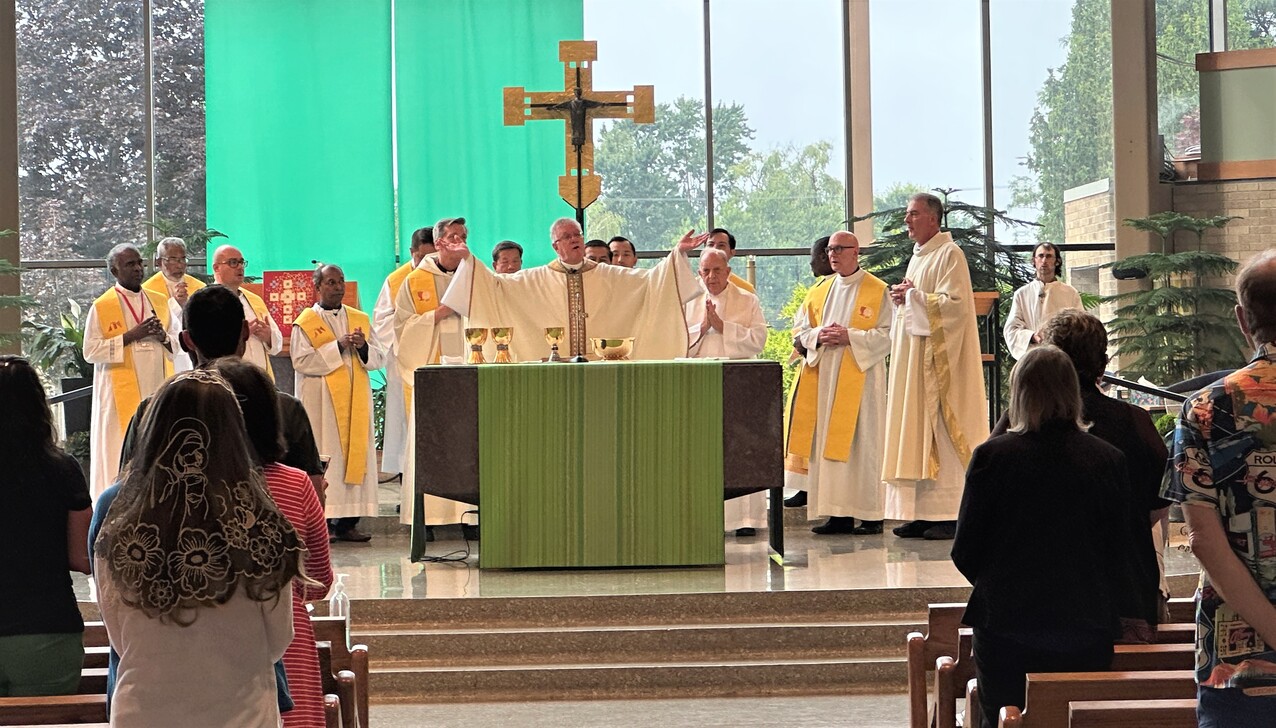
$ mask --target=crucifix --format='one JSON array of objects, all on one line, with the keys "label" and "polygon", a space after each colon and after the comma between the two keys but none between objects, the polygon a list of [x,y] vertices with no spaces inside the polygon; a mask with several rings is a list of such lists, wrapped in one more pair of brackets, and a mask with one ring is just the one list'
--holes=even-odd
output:
[{"label": "crucifix", "polygon": [[504,125],[524,125],[527,120],[562,119],[566,121],[566,173],[559,177],[559,192],[561,197],[576,210],[577,221],[584,226],[584,210],[597,199],[601,192],[601,178],[594,171],[593,121],[602,118],[631,119],[636,123],[655,123],[654,86],[636,86],[630,91],[595,91],[592,87],[592,63],[597,60],[597,41],[559,41],[559,58],[564,64],[564,91],[527,92],[524,87],[504,87]]}]

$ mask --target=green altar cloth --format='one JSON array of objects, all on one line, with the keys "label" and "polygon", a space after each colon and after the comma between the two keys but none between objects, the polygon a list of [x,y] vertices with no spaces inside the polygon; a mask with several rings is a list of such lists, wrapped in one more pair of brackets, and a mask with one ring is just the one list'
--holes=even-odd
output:
[{"label": "green altar cloth", "polygon": [[719,565],[724,563],[723,510],[722,366],[717,362],[595,362],[587,365],[529,364],[478,367],[478,413],[479,489],[482,506],[480,566],[487,568]]}]

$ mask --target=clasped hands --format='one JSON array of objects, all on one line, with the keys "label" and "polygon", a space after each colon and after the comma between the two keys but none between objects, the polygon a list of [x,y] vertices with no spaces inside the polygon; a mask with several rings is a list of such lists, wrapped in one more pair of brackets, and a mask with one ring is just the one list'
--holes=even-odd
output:
[{"label": "clasped hands", "polygon": [[269,348],[271,344],[271,329],[269,323],[260,319],[255,319],[248,322],[250,334],[258,339]]},{"label": "clasped hands", "polygon": [[850,341],[849,337],[849,333],[846,327],[840,324],[833,323],[822,326],[817,336],[817,344],[820,346],[848,346]]},{"label": "clasped hands", "polygon": [[338,340],[338,345],[341,350],[360,350],[367,346],[366,336],[361,328],[357,328],[352,332],[341,336]]},{"label": "clasped hands", "polygon": [[908,291],[916,287],[910,279],[904,278],[901,283],[891,286],[889,294],[892,301],[896,306],[902,306],[905,302]]},{"label": "clasped hands", "polygon": [[701,330],[712,329],[722,332],[724,331],[723,320],[717,312],[715,303],[707,298],[705,301],[704,316],[701,323]]},{"label": "clasped hands", "polygon": [[167,335],[164,326],[156,316],[151,316],[128,331],[123,336],[125,345],[151,338],[162,343],[166,343]]}]

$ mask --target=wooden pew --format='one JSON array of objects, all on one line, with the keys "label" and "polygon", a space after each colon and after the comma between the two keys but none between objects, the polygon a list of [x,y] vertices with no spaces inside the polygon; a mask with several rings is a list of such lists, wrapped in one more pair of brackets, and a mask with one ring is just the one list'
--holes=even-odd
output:
[{"label": "wooden pew", "polygon": [[108,720],[106,697],[103,693],[59,696],[7,698],[0,698],[0,725],[42,725],[59,724],[102,723]]},{"label": "wooden pew", "polygon": [[919,632],[913,632],[907,635],[907,666],[909,709],[909,728],[928,728],[931,722],[929,718],[926,673],[933,668],[939,658],[956,656],[958,648],[958,633],[961,617],[965,609],[965,604],[959,603],[929,604],[927,632],[924,636]]},{"label": "wooden pew", "polygon": [[1191,643],[1172,644],[1126,645],[1117,645],[1114,649],[1114,655],[1110,671],[1117,672],[1171,670],[1192,670],[1195,664],[1195,645]]},{"label": "wooden pew", "polygon": [[[357,728],[369,728],[369,674],[368,649],[366,645],[358,644],[347,647],[346,636],[346,617],[314,616],[312,620],[316,642],[330,642],[332,668],[335,674],[348,670],[353,674],[355,682],[355,697],[358,721]],[[356,728],[347,724],[346,728]],[[343,704],[346,697],[342,696]]]},{"label": "wooden pew", "polygon": [[[332,663],[332,643],[328,641],[316,641],[319,659],[320,673],[322,681],[322,689],[325,695],[325,717],[328,723],[328,728],[358,728],[356,679],[354,673],[349,670],[334,671]],[[335,704],[337,722],[333,725],[333,716],[329,714],[330,704]]]},{"label": "wooden pew", "polygon": [[1194,699],[1175,700],[1082,701],[1071,701],[1069,711],[1069,728],[1138,728],[1144,726],[1155,726],[1159,728],[1197,728],[1196,706],[1198,702]]},{"label": "wooden pew", "polygon": [[1144,671],[1077,673],[1044,673],[1028,675],[1025,709],[1021,711],[1013,706],[1002,707],[999,718],[1001,728],[1067,728],[1069,724],[1069,703],[1083,701],[1157,700],[1161,699],[1180,700],[1195,699],[1196,687],[1192,670],[1173,670],[1169,671]]}]

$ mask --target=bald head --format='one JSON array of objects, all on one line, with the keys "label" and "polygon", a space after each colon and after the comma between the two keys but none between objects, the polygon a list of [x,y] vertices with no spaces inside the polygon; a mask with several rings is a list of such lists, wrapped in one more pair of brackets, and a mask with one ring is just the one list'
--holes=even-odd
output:
[{"label": "bald head", "polygon": [[237,292],[244,281],[246,263],[242,252],[236,247],[229,245],[222,245],[214,253],[212,267],[215,281]]},{"label": "bald head", "polygon": [[1276,342],[1276,250],[1270,249],[1255,255],[1243,266],[1236,279],[1237,302],[1236,313],[1239,324],[1253,346]]},{"label": "bald head", "polygon": [[841,276],[847,276],[859,271],[859,243],[857,238],[854,234],[847,231],[839,231],[830,236],[827,250],[829,262],[834,271]]}]

